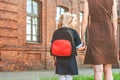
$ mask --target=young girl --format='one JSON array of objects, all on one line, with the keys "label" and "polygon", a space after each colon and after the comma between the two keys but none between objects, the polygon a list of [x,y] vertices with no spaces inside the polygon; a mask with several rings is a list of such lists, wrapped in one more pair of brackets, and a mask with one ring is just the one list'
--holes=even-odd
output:
[{"label": "young girl", "polygon": [[[73,55],[68,57],[55,57],[55,59],[56,65],[55,63],[56,69],[56,74],[60,75],[59,76],[59,80],[72,80],[72,76],[75,75],[79,74],[78,73],[78,70],[76,60],[76,53],[77,55],[76,50]],[[76,25],[77,27],[77,19],[76,15],[73,15],[67,12],[68,13],[64,13],[60,18],[60,20],[58,24],[58,28],[65,27],[71,28],[70,29],[74,38],[74,42],[75,42],[76,49],[81,50],[85,48],[80,46],[83,46],[81,45],[81,41],[78,34],[73,28],[75,28]]]}]

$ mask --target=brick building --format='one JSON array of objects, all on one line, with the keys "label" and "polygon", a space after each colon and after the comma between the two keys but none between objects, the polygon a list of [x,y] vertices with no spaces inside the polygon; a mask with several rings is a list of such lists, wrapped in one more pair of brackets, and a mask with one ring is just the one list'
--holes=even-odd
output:
[{"label": "brick building", "polygon": [[[4,71],[28,70],[33,69],[31,70],[40,69],[49,69],[53,68],[52,59],[52,58],[49,51],[51,38],[53,33],[56,29],[57,28],[56,25],[58,21],[60,15],[65,12],[68,11],[72,13],[75,13],[78,17],[80,22],[82,21],[83,11],[84,0],[0,0],[0,69]],[[78,52],[77,60],[78,62],[78,66],[80,67],[84,66],[82,65],[85,53],[83,52]],[[76,26],[76,30],[80,33],[80,27],[78,26]]]}]

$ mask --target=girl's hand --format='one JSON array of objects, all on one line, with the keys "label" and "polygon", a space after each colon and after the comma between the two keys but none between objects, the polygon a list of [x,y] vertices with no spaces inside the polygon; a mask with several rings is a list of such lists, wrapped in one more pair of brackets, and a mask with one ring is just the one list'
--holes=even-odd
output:
[{"label": "girl's hand", "polygon": [[56,66],[56,57],[54,55],[53,60],[53,65]]},{"label": "girl's hand", "polygon": [[54,66],[56,66],[56,61],[53,62]]}]

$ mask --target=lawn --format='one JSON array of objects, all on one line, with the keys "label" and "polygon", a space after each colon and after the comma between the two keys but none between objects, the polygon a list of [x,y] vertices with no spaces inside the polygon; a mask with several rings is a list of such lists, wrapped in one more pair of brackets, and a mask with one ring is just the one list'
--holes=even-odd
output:
[{"label": "lawn", "polygon": [[[77,75],[79,76],[75,76],[74,75],[73,80],[94,80],[94,76],[86,76],[82,75],[84,76]],[[39,80],[58,80],[58,78],[56,77],[48,77],[44,78],[40,78]],[[120,73],[113,73],[114,79],[115,80],[120,80]]]}]

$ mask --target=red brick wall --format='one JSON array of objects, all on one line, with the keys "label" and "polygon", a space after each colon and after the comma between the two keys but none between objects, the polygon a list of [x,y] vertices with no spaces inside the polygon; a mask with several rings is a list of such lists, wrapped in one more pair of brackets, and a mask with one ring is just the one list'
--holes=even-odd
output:
[{"label": "red brick wall", "polygon": [[45,15],[45,0],[44,2],[42,1],[43,6],[42,7],[43,11],[42,16],[43,20],[42,18],[43,23],[42,26],[43,27],[42,31],[42,41],[44,42],[37,44],[27,43],[26,40],[26,0],[0,0],[0,59],[1,57],[0,66],[1,70],[6,71],[6,70],[9,71],[21,70],[34,69],[44,69],[45,55],[45,28],[46,24]]},{"label": "red brick wall", "polygon": [[[80,2],[83,0],[37,0],[41,2],[42,2],[42,36],[41,34],[42,39],[42,43],[27,43],[26,40],[26,0],[0,0],[0,69],[4,71],[19,71],[33,69],[31,70],[40,69],[49,69],[53,68],[53,61],[49,51],[51,38],[54,31],[55,31],[56,27],[56,19],[55,21],[56,15],[56,7],[58,6],[62,6],[68,8],[71,13],[74,13],[78,15],[79,18],[79,12],[82,11],[83,11],[83,2]],[[79,52],[77,57],[78,65],[80,68],[83,63],[84,55],[84,51],[82,55],[81,53],[83,52]],[[77,26],[76,29],[79,33],[79,26]]]}]

